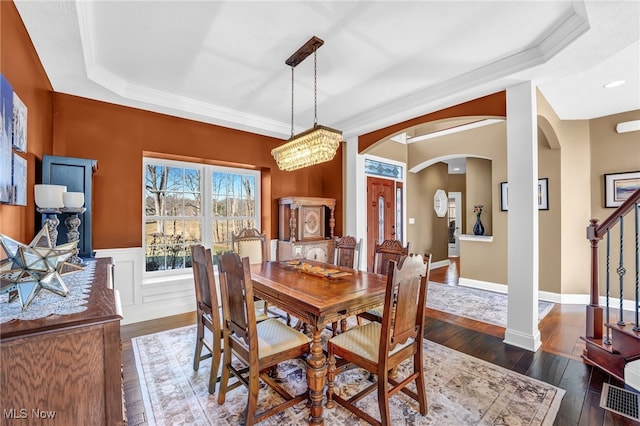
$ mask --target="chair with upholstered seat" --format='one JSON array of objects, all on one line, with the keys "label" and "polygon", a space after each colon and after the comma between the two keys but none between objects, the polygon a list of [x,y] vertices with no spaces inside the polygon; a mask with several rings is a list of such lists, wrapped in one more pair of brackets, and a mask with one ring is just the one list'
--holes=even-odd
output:
[{"label": "chair with upholstered seat", "polygon": [[407,256],[409,253],[409,242],[404,248],[401,241],[397,240],[385,240],[379,244],[376,241],[374,248],[372,267],[373,272],[378,274],[387,275],[389,261],[393,261],[399,263],[402,256]]},{"label": "chair with upholstered seat", "polygon": [[[222,351],[221,342],[222,337],[218,298],[216,289],[211,250],[198,244],[191,246],[192,269],[194,277],[196,297],[196,313],[197,335],[193,364],[193,370],[197,371],[202,360],[212,358],[211,370],[209,382],[209,392],[213,395]],[[212,340],[208,341],[205,337],[205,328],[210,330],[213,336]],[[203,347],[207,349],[208,353],[202,355]]]},{"label": "chair with upholstered seat", "polygon": [[[369,310],[358,315],[358,319],[363,318],[369,320],[369,321],[382,322],[383,310],[383,306],[379,306]],[[426,253],[423,258],[423,260],[427,268],[426,272],[427,276],[427,280],[429,279],[431,263],[432,256],[431,253]]]},{"label": "chair with upholstered seat", "polygon": [[[221,340],[222,336],[220,314],[220,306],[213,268],[213,261],[211,250],[200,244],[191,246],[191,258],[196,297],[196,321],[197,327],[193,366],[194,371],[198,371],[201,361],[210,358],[212,359],[208,390],[211,395],[215,393],[215,384],[217,380],[222,350]],[[257,321],[263,321],[268,317],[261,311],[255,313]],[[205,328],[211,331],[212,337],[210,341],[205,337]],[[203,347],[209,352],[203,354]]]},{"label": "chair with upholstered seat", "polygon": [[[241,259],[237,253],[229,251],[217,256],[223,304],[223,318],[222,325],[225,348],[218,400],[218,404],[224,404],[227,391],[241,384],[248,387],[248,401],[245,410],[246,425],[253,425],[307,398],[307,391],[299,395],[292,395],[267,373],[283,361],[298,358],[309,352],[311,338],[273,318],[257,323],[255,319],[254,294],[248,257]],[[260,379],[274,389],[285,401],[277,406],[257,414]],[[247,368],[237,369],[232,363],[232,352],[236,360],[240,361]],[[228,386],[231,374],[239,380]]]},{"label": "chair with upholstered seat", "polygon": [[237,252],[241,258],[245,257],[249,257],[250,264],[260,263],[268,259],[268,251],[266,235],[254,228],[243,228],[237,235],[232,233],[231,241],[233,250]]},{"label": "chair with upholstered seat", "polygon": [[[356,238],[352,236],[335,237],[334,264],[337,266],[341,266],[355,269],[359,269],[360,265],[360,248],[362,240],[356,240]],[[337,321],[331,324],[331,329],[334,336],[338,333],[339,330]],[[344,318],[340,324],[340,330],[345,331],[347,322]]]},{"label": "chair with upholstered seat", "polygon": [[[244,228],[237,234],[232,234],[231,242],[232,244],[232,250],[237,252],[241,258],[248,257],[251,265],[259,263],[268,260],[268,252],[266,235],[254,228]],[[266,301],[257,299],[255,306],[257,310],[263,310],[265,315],[268,314]]]},{"label": "chair with upholstered seat", "polygon": [[[362,326],[353,328],[329,340],[327,346],[329,364],[328,373],[327,408],[331,409],[338,403],[359,417],[374,425],[391,425],[389,406],[389,398],[400,390],[418,402],[418,411],[423,415],[427,415],[427,400],[423,367],[423,340],[424,314],[428,280],[425,263],[420,255],[405,257],[400,268],[392,260],[388,272],[382,323],[372,322]],[[337,371],[336,357],[340,357],[342,363],[352,363],[377,376],[377,381],[350,397],[342,396],[336,393],[335,382]],[[357,407],[355,403],[376,389],[381,421]],[[408,375],[399,381],[389,373],[407,359],[412,359],[412,368]],[[415,391],[405,386],[415,381]]]},{"label": "chair with upholstered seat", "polygon": [[360,263],[360,253],[361,239],[359,240],[352,236],[335,237],[335,259],[334,264],[338,266],[343,266],[355,269],[359,269]]},{"label": "chair with upholstered seat", "polygon": [[[373,272],[383,275],[387,275],[389,262],[400,263],[403,258],[408,255],[409,243],[404,247],[402,246],[402,242],[398,240],[384,240],[381,244],[375,243],[372,268]],[[358,320],[358,324],[360,324],[360,319],[364,318],[370,321],[380,321],[382,306],[380,306],[366,312],[361,313],[357,315]]]}]

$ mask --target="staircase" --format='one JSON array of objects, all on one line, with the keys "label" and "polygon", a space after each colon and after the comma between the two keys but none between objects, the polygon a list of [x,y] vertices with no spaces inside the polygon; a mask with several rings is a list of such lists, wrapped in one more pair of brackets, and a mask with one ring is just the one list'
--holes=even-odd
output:
[{"label": "staircase", "polygon": [[[596,219],[592,219],[587,229],[587,238],[590,242],[591,250],[591,274],[590,303],[586,309],[586,336],[580,337],[587,343],[582,356],[585,362],[601,369],[620,380],[625,382],[625,367],[630,366],[640,359],[640,332],[639,309],[640,302],[639,261],[639,214],[640,190],[636,190],[616,211],[601,223]],[[599,244],[604,239],[606,249],[605,282],[603,287],[600,282],[599,253]],[[627,319],[623,307],[625,296],[633,302],[633,319]],[[617,291],[618,306],[614,308],[610,307],[611,291]],[[601,293],[604,298],[604,307],[600,305]],[[625,264],[630,258],[632,265]],[[612,312],[617,317],[612,320]]]}]

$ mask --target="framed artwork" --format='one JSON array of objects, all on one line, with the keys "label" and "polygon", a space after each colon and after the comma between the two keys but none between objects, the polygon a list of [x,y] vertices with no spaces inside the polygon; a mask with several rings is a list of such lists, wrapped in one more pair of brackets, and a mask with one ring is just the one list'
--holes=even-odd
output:
[{"label": "framed artwork", "polygon": [[640,171],[635,172],[626,172],[610,174],[604,174],[605,208],[615,208],[621,205],[636,191],[640,188]]},{"label": "framed artwork", "polygon": [[12,195],[10,202],[12,204],[26,206],[27,204],[27,159],[22,157],[14,152],[13,154]]},{"label": "framed artwork", "polygon": [[6,79],[0,73],[0,202],[9,203],[12,191],[12,133],[13,111],[13,91],[12,87]]},{"label": "framed artwork", "polygon": [[27,152],[27,108],[14,91],[13,98],[13,137],[12,139],[13,147],[16,151],[23,152]]},{"label": "framed artwork", "polygon": [[[549,210],[548,187],[548,178],[539,178],[538,181],[538,210]],[[500,211],[508,211],[508,182],[501,182],[500,185],[501,196],[500,205]]]}]

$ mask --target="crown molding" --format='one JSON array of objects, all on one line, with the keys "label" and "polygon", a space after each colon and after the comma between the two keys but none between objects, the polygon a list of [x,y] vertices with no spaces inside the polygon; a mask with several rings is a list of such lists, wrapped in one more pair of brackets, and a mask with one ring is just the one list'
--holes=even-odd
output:
[{"label": "crown molding", "polygon": [[[375,106],[364,112],[339,121],[335,126],[342,129],[345,138],[355,136],[442,108],[477,97],[503,90],[509,85],[519,83],[522,78],[511,81],[506,78],[534,66],[543,64],[583,34],[590,29],[583,1],[574,1],[572,9],[535,43],[518,52],[443,82],[412,93],[381,106]],[[191,114],[207,118],[204,121],[287,139],[290,135],[290,124],[256,115],[169,93],[130,83],[100,65],[95,48],[96,44],[93,18],[95,11],[93,2],[77,1],[76,8],[86,71],[89,79],[123,98],[159,107],[175,110],[179,116]]]}]

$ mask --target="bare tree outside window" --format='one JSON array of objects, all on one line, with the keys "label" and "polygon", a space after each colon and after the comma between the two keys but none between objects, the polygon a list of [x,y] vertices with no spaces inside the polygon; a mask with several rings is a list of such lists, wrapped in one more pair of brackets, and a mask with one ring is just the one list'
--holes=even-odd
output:
[{"label": "bare tree outside window", "polygon": [[233,173],[214,172],[212,176],[212,199],[214,200],[213,230],[214,253],[230,249],[231,235],[239,233],[243,228],[255,228],[257,224],[255,205],[256,180],[254,175],[238,173]]},{"label": "bare tree outside window", "polygon": [[[231,235],[247,227],[259,227],[256,194],[259,189],[258,172],[188,163],[162,160],[145,159],[144,196],[144,224],[145,268],[146,272],[182,269],[191,267],[190,246],[197,243],[202,243],[213,248],[214,253],[230,249]],[[202,188],[212,188],[209,193],[203,195]],[[211,227],[209,232],[203,234],[207,223]],[[204,205],[210,206],[211,210],[205,211]]]}]

